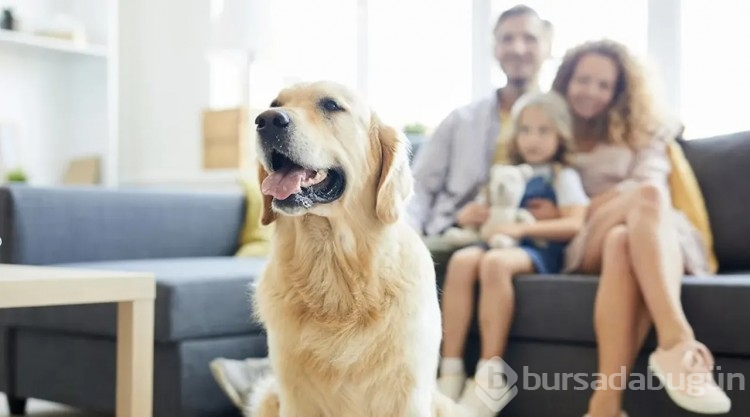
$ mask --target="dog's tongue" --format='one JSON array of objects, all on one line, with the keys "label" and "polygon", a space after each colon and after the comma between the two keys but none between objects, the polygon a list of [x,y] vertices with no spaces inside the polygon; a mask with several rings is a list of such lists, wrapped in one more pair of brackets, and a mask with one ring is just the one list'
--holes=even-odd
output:
[{"label": "dog's tongue", "polygon": [[[311,171],[298,166],[295,166],[291,168],[275,172],[267,176],[262,183],[262,193],[266,195],[270,195],[279,200],[284,200],[293,194],[301,191],[301,184],[303,180],[310,176]],[[312,175],[316,174],[312,171]]]}]

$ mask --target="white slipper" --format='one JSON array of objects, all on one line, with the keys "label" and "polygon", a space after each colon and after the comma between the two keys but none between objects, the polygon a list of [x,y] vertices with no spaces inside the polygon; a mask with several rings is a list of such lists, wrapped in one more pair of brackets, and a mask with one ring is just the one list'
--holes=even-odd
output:
[{"label": "white slipper", "polygon": [[243,360],[238,360],[220,358],[213,360],[210,364],[210,369],[219,386],[229,398],[237,407],[242,408],[245,406],[245,401],[252,391],[256,383],[265,375],[271,372],[271,361],[267,358],[250,358]]}]

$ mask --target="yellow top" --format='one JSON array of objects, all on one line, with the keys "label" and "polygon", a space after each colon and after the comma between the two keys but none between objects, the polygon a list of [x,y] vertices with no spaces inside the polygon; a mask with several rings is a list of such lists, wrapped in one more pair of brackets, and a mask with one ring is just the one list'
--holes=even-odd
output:
[{"label": "yellow top", "polygon": [[500,126],[500,131],[498,137],[493,160],[495,164],[509,164],[508,155],[508,143],[512,129],[512,118],[509,111],[499,110]]}]

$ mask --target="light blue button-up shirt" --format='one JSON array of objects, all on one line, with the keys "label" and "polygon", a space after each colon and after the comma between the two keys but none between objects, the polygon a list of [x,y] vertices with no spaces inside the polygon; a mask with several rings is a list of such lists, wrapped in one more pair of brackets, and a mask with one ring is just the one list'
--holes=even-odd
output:
[{"label": "light blue button-up shirt", "polygon": [[498,95],[494,91],[491,95],[452,111],[437,128],[429,141],[422,145],[415,158],[412,169],[415,180],[414,194],[409,203],[408,210],[409,219],[413,226],[424,235],[431,236],[438,235],[455,223],[458,210],[475,198],[482,186],[487,182],[501,126],[498,111]]}]

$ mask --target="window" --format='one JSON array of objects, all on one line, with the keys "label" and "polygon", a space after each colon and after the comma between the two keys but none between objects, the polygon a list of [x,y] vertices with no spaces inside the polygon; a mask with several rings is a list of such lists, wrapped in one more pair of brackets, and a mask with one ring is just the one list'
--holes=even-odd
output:
[{"label": "window", "polygon": [[[552,47],[552,59],[545,64],[540,75],[540,87],[546,90],[550,87],[562,58],[567,50],[589,40],[607,38],[621,42],[629,47],[633,52],[642,56],[646,54],[648,30],[648,0],[573,0],[569,1],[549,0],[526,0],[522,3],[536,10],[540,17],[551,22],[554,27],[554,37]],[[502,0],[492,0],[491,27],[493,28],[497,17],[505,10],[515,4]],[[505,83],[505,78],[493,58],[493,70],[492,77],[493,85],[500,86]]]},{"label": "window", "polygon": [[[279,89],[299,81],[325,79],[339,82],[360,91],[385,122],[400,127],[414,122],[434,127],[454,108],[471,100],[472,72],[472,2],[451,0],[317,0],[273,0],[268,15],[266,41],[252,65],[249,85],[251,106],[258,108],[266,106]],[[238,88],[241,71],[235,60],[218,57],[209,58],[210,74],[210,105],[215,107],[232,106],[241,101]]]},{"label": "window", "polygon": [[[493,57],[490,44],[483,61],[472,36],[479,36],[476,13],[487,14],[487,39],[492,38],[491,30],[498,15],[513,4],[503,0],[465,1],[445,0],[321,0],[313,2],[301,0],[273,0],[268,15],[268,37],[251,69],[250,98],[252,107],[264,107],[278,90],[295,82],[322,79],[337,81],[359,90],[385,121],[398,127],[417,122],[433,128],[453,109],[472,100],[479,90],[505,84],[504,77]],[[555,28],[552,57],[543,67],[540,82],[542,88],[549,88],[565,51],[585,41],[607,37],[624,43],[639,55],[646,55],[648,39],[648,2],[657,0],[572,0],[566,3],[555,0],[529,0],[522,2],[537,10],[543,19],[551,20]],[[230,70],[212,70],[211,103],[236,102],[236,77],[228,76]],[[492,66],[491,75],[477,76],[476,68],[486,68]],[[213,85],[227,85],[222,94]]]},{"label": "window", "polygon": [[272,0],[271,4],[269,28],[269,45],[264,50],[265,60],[260,62],[251,86],[262,89],[257,96],[272,98],[279,88],[302,81],[332,80],[346,85],[352,88],[356,87],[357,71],[357,2],[350,0],[322,0],[310,1],[288,0]]},{"label": "window", "polygon": [[[267,8],[263,9],[263,42],[259,46],[250,68],[249,97],[251,107],[262,108],[267,106],[280,89],[301,81],[332,80],[354,88],[357,80],[357,2],[350,0],[318,0],[314,1],[298,0],[265,0]],[[238,89],[242,75],[242,59],[226,59],[219,55],[209,57],[210,75],[210,105],[215,107],[232,106],[239,104],[242,96]],[[262,24],[256,21],[246,24]]]},{"label": "window", "polygon": [[368,43],[367,66],[368,100],[387,122],[399,126],[410,123],[418,122],[434,128],[451,110],[471,100],[472,69],[472,47],[471,40],[472,2],[451,0],[369,0],[367,4]]},{"label": "window", "polygon": [[750,36],[750,26],[746,23],[750,12],[750,3],[745,0],[719,0],[711,2],[696,0],[683,0],[681,7],[681,77],[680,102],[682,120],[686,127],[685,136],[689,138],[699,138],[739,131],[750,130],[750,114],[748,102],[750,98],[750,50],[746,44]]}]

